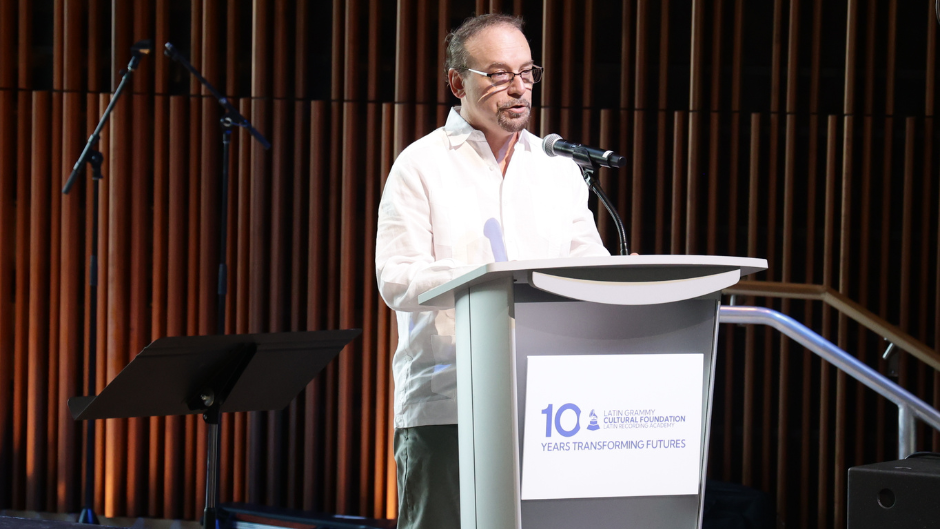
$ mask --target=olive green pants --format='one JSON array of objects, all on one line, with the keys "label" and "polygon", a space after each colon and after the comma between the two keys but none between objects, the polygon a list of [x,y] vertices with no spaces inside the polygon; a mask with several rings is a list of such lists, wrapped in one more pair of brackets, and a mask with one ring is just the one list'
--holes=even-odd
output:
[{"label": "olive green pants", "polygon": [[395,430],[394,449],[397,471],[399,506],[398,529],[458,529],[460,525],[459,496],[458,425],[432,425]]}]

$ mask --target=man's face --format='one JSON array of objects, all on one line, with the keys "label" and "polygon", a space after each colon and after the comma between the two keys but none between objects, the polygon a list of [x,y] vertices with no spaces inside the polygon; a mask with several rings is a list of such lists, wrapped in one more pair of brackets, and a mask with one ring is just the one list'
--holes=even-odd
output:
[{"label": "man's face", "polygon": [[[461,87],[453,86],[456,95],[462,99],[461,115],[473,126],[487,135],[503,136],[520,131],[527,126],[531,110],[531,87],[524,84],[520,76],[516,76],[508,83],[496,84],[488,77],[466,70],[461,77]],[[523,34],[511,25],[497,25],[485,29],[468,39],[466,49],[470,58],[468,67],[487,73],[503,71],[517,73],[534,65],[530,48]]]}]

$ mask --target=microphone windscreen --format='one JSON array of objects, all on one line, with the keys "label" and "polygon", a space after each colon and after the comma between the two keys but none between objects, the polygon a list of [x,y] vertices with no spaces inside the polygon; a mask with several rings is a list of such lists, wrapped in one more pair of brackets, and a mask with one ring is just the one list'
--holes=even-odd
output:
[{"label": "microphone windscreen", "polygon": [[544,152],[549,156],[556,156],[556,153],[554,151],[554,146],[557,141],[561,140],[561,136],[557,134],[553,133],[546,136],[543,140],[543,144],[542,144]]}]

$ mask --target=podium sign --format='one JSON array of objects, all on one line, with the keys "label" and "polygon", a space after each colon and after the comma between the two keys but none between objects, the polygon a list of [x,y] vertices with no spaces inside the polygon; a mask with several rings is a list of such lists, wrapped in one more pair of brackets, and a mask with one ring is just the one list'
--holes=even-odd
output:
[{"label": "podium sign", "polygon": [[699,457],[702,443],[701,426],[703,354],[629,354],[625,355],[553,356],[529,356],[523,451],[522,500],[533,500],[697,494],[699,486]]}]

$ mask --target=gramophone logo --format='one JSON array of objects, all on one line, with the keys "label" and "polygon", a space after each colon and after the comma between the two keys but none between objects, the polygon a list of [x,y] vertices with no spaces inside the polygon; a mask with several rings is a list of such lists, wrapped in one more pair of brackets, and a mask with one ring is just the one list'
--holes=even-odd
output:
[{"label": "gramophone logo", "polygon": [[592,409],[589,415],[590,417],[590,422],[588,426],[587,425],[587,430],[592,431],[598,430],[600,428],[598,424],[597,416],[594,410]]}]

